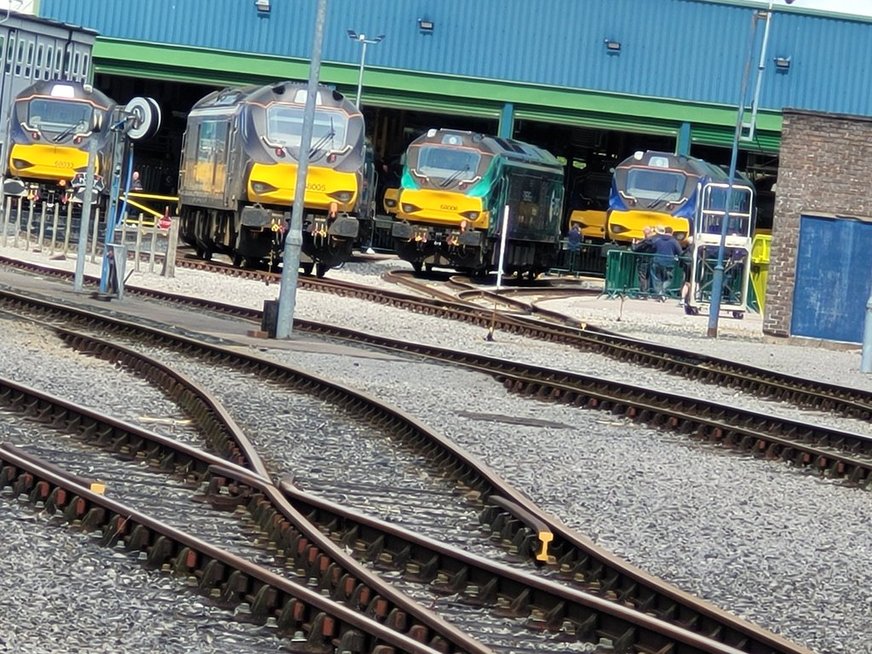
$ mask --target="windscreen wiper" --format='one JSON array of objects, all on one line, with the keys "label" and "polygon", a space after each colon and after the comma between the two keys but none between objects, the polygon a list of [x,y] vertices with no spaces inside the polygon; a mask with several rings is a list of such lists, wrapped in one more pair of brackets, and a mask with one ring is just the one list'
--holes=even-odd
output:
[{"label": "windscreen wiper", "polygon": [[458,169],[447,178],[440,183],[440,187],[445,188],[452,184],[452,183],[458,179],[460,175],[469,171],[469,166],[468,164],[462,169]]},{"label": "windscreen wiper", "polygon": [[331,115],[330,120],[330,130],[319,139],[315,144],[311,146],[309,154],[310,158],[314,157],[315,154],[325,146],[329,140],[332,149],[335,133],[333,117]]},{"label": "windscreen wiper", "polygon": [[674,192],[671,191],[666,191],[658,196],[651,202],[646,205],[646,208],[652,208],[658,204],[662,201],[668,196]]},{"label": "windscreen wiper", "polygon": [[62,141],[73,133],[78,128],[83,125],[84,121],[79,122],[70,126],[60,133],[51,140],[56,143]]}]

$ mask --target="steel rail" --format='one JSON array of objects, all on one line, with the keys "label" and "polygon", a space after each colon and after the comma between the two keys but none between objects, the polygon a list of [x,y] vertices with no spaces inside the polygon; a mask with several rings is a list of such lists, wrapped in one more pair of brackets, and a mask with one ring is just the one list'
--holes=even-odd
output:
[{"label": "steel rail", "polygon": [[[206,421],[213,433],[211,442],[242,468],[253,470],[258,476],[242,475],[239,468],[210,464],[208,471],[221,476],[209,483],[207,497],[223,508],[234,504],[228,497],[229,493],[238,492],[238,488],[228,488],[221,478],[233,478],[265,496],[273,510],[259,502],[247,502],[250,511],[257,519],[261,528],[292,557],[298,552],[298,540],[291,534],[302,534],[309,542],[308,547],[332,552],[335,578],[343,574],[345,584],[350,582],[349,574],[361,576],[356,561],[337,548],[317,529],[307,528],[312,517],[301,515],[291,503],[270,484],[264,481],[269,475],[264,464],[251,444],[220,403],[180,373],[129,348],[79,333],[55,327],[56,332],[73,347],[87,355],[100,357],[121,364],[164,389],[168,395],[190,411],[199,422]],[[596,634],[618,644],[631,643],[639,652],[660,652],[665,646],[675,647],[677,642],[688,654],[699,652],[740,652],[651,617],[614,604],[590,594],[557,587],[557,597],[552,597],[548,609],[530,609],[548,614],[552,623],[560,618],[573,625],[572,632],[578,635]],[[516,614],[524,598],[538,597],[547,592],[535,578],[525,587],[527,576],[514,572],[515,578],[501,585],[519,588],[518,596],[510,604]],[[548,528],[534,516],[520,507],[508,506],[508,500],[492,495],[488,501],[533,527],[541,542]],[[375,589],[400,606],[404,598],[387,587]],[[580,606],[567,610],[562,607],[563,603],[579,604],[572,593],[580,593],[586,599]],[[547,561],[547,540],[538,559]],[[454,548],[439,545],[446,553]]]},{"label": "steel rail", "polygon": [[[273,495],[278,490],[255,477],[249,480],[239,476],[238,470],[214,466],[210,469],[219,477],[234,479],[236,490],[245,484],[258,494],[249,499],[250,511],[258,516],[259,525],[273,535],[277,523],[271,509],[292,510],[319,527],[333,541],[352,551],[378,569],[394,569],[404,573],[404,577],[438,592],[462,598],[465,603],[489,607],[499,615],[528,620],[528,626],[538,631],[565,632],[567,637],[596,643],[605,637],[616,651],[685,654],[709,652],[737,654],[743,651],[673,624],[604,599],[486,559],[414,533],[401,527],[362,514],[325,499],[300,491],[287,481],[281,483],[279,496],[287,509]],[[260,495],[269,499],[269,507],[262,502]]]},{"label": "steel rail", "polygon": [[[169,462],[185,471],[189,481],[201,482],[210,467],[232,463],[239,476],[239,470],[249,471],[248,479],[257,479],[261,485],[269,482],[269,473],[254,447],[222,406],[207,392],[179,373],[133,350],[82,334],[54,327],[62,336],[76,347],[88,349],[90,354],[121,361],[149,379],[157,381],[209,423],[210,443],[227,459],[214,456],[178,442],[103,415],[33,389],[0,378],[0,401],[54,427],[62,428],[82,423],[95,426],[96,438],[94,444],[133,458],[159,459],[165,471]],[[433,632],[435,638],[462,645],[462,651],[484,654],[487,650],[433,613],[424,609],[354,561],[293,510],[283,515],[282,542],[295,547],[303,540],[318,545],[315,552],[310,544],[306,552],[315,557],[298,561],[298,568],[309,568],[309,573],[333,594],[341,583],[357,596],[374,596],[391,614],[413,617],[418,623],[413,627],[420,633],[425,628]],[[323,571],[312,566],[332,566],[333,577],[322,577]],[[275,490],[271,495],[278,505],[287,504]],[[221,496],[224,505],[236,506],[225,496]],[[81,431],[89,441],[90,429]],[[395,625],[402,625],[406,617],[395,621]],[[291,548],[290,556],[300,553]]]},{"label": "steel rail", "polygon": [[199,591],[225,606],[239,606],[244,602],[250,605],[250,618],[260,624],[274,624],[281,632],[295,637],[287,644],[288,650],[301,653],[343,651],[362,654],[404,652],[419,654],[435,654],[446,651],[443,643],[427,644],[414,636],[423,636],[421,630],[413,628],[408,635],[396,629],[396,624],[381,624],[384,617],[376,606],[368,616],[342,602],[326,598],[317,592],[134,510],[120,503],[97,494],[40,464],[32,457],[21,457],[8,447],[0,447],[0,485],[11,487],[18,496],[27,495],[31,503],[41,503],[49,513],[60,513],[70,522],[86,531],[103,530],[102,545],[111,547],[121,542],[127,550],[145,553],[146,566],[194,579]]},{"label": "steel rail", "polygon": [[[790,402],[799,406],[840,413],[846,416],[865,420],[872,419],[872,392],[806,379],[753,366],[628,337],[555,313],[550,317],[565,324],[544,323],[526,315],[512,315],[475,305],[444,300],[429,300],[334,280],[319,279],[313,289],[345,296],[351,296],[428,315],[443,317],[479,326],[547,341],[561,343],[584,350],[595,351],[622,361],[643,365],[703,382],[729,386],[759,397]],[[144,297],[204,308],[261,322],[263,312],[196,298],[191,298],[149,289],[128,286],[126,291]],[[1,257],[0,263],[50,276],[69,278],[72,273]],[[322,326],[307,321],[295,320],[295,329],[306,331],[313,327],[317,330]]]},{"label": "steel rail", "polygon": [[[588,539],[570,530],[555,517],[545,514],[527,497],[509,485],[484,464],[451,441],[404,412],[380,405],[364,393],[352,392],[337,384],[264,358],[149,327],[5,291],[0,296],[4,301],[66,317],[75,316],[89,324],[112,325],[122,333],[126,330],[142,338],[147,334],[156,342],[172,343],[174,347],[202,353],[207,360],[226,364],[274,379],[295,388],[302,388],[331,402],[339,402],[402,442],[414,448],[435,465],[445,470],[468,492],[475,492],[484,500],[493,495],[501,496],[530,513],[539,515],[542,522],[548,525],[555,538],[554,550],[561,554],[554,564],[569,575],[581,579],[604,596],[668,620],[672,616],[703,634],[718,632],[725,642],[749,643],[743,649],[756,653],[808,652],[802,648],[768,632],[761,636],[761,630],[732,614],[676,588],[596,546]],[[505,521],[505,529],[514,533],[513,543],[536,541],[526,524],[512,515],[501,513],[491,519]]]}]

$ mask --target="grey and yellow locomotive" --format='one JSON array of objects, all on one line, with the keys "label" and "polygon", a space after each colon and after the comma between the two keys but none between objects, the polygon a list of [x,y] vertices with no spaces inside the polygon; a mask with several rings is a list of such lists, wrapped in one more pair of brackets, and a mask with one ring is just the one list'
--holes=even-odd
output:
[{"label": "grey and yellow locomotive", "polygon": [[9,141],[6,180],[4,187],[6,193],[16,195],[27,193],[32,200],[62,201],[71,199],[76,188],[83,185],[88,163],[90,141],[96,141],[97,155],[95,169],[98,190],[103,188],[107,173],[111,168],[113,138],[108,126],[117,107],[114,101],[98,90],[75,81],[40,81],[23,90],[15,97],[9,125]]},{"label": "grey and yellow locomotive", "polygon": [[[195,104],[188,117],[180,167],[179,196],[182,238],[207,260],[215,251],[232,255],[235,265],[278,260],[289,224],[296,183],[307,89],[306,84],[287,81],[264,86],[229,88],[213,92]],[[358,232],[358,214],[363,203],[365,153],[363,117],[353,103],[333,89],[318,86],[304,202],[301,267],[307,275],[314,267],[319,275],[348,259]]]}]

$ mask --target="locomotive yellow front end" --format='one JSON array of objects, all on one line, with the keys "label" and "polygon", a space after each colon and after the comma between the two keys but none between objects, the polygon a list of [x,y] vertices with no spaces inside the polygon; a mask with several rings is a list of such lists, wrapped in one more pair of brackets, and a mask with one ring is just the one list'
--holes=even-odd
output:
[{"label": "locomotive yellow front end", "polygon": [[[304,202],[304,206],[310,210],[327,213],[331,211],[349,213],[355,210],[358,199],[360,184],[360,175],[358,171],[346,172],[315,166],[310,166],[307,173]],[[289,162],[269,164],[253,163],[247,182],[247,193],[250,201],[263,204],[287,206],[295,202],[295,192],[297,180],[298,164]]]},{"label": "locomotive yellow front end", "polygon": [[489,222],[489,213],[485,210],[483,198],[466,195],[462,193],[424,188],[403,188],[398,203],[397,217],[413,222],[420,221],[435,225],[443,225],[459,227],[463,224],[466,228],[487,229]]}]

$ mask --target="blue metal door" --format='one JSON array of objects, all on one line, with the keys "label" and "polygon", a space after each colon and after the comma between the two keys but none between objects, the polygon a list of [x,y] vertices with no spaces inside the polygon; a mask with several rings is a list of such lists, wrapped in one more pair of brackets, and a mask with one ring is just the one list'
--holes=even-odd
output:
[{"label": "blue metal door", "polygon": [[801,220],[791,330],[793,335],[839,341],[860,343],[862,338],[866,304],[872,288],[872,224],[855,219],[802,215]]}]

